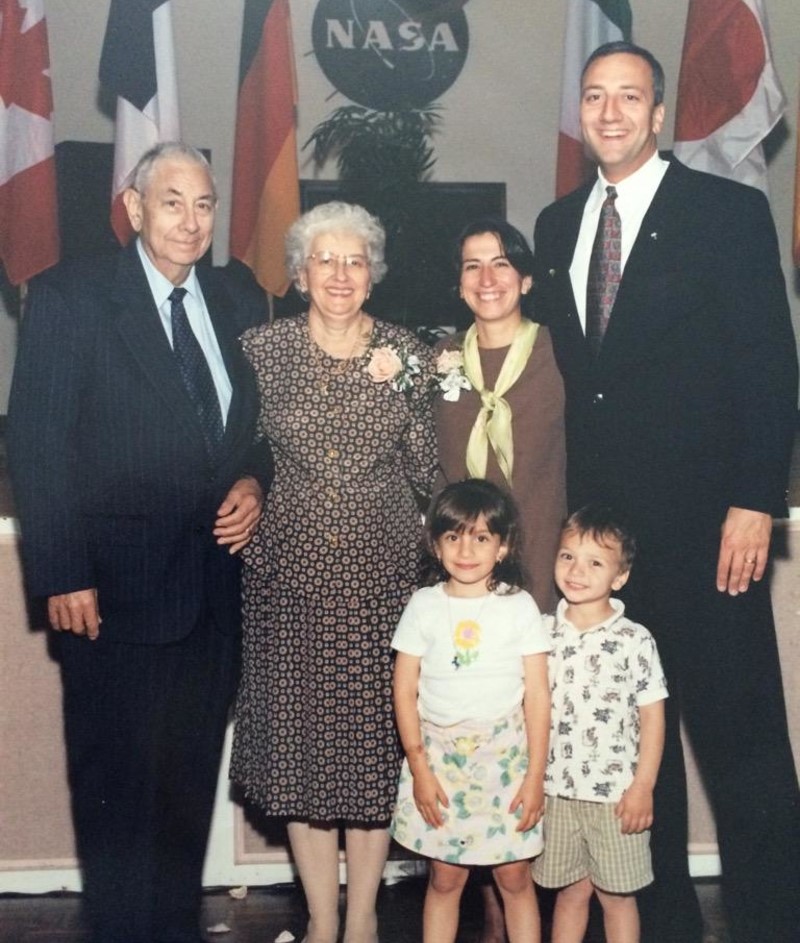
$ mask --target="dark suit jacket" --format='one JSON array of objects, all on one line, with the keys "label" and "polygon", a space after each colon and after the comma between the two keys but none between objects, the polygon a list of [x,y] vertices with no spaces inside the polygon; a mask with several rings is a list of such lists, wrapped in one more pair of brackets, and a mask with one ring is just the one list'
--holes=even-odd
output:
[{"label": "dark suit jacket", "polygon": [[779,514],[785,509],[785,490],[796,411],[797,379],[796,352],[774,226],[765,196],[755,189],[690,170],[673,159],[650,206],[628,260],[599,357],[593,362],[579,320],[568,274],[590,185],[583,187],[542,211],[535,229],[535,288],[538,318],[549,324],[566,387],[570,501],[573,508],[594,497],[610,501],[632,515],[634,526],[645,534],[679,534],[674,528],[717,528],[730,505]]},{"label": "dark suit jacket", "polygon": [[21,525],[23,557],[29,592],[42,597],[96,586],[104,636],[108,639],[162,644],[187,635],[207,605],[222,632],[239,631],[239,560],[217,546],[211,533],[216,510],[233,483],[246,472],[269,484],[269,454],[266,447],[252,445],[258,406],[254,382],[236,339],[245,328],[264,319],[263,296],[234,287],[222,271],[198,265],[198,275],[233,389],[224,442],[218,458],[212,462],[206,452],[197,415],[182,384],[137,251],[133,243],[115,257],[60,265],[33,281],[22,326],[9,407],[8,448],[16,506]]}]

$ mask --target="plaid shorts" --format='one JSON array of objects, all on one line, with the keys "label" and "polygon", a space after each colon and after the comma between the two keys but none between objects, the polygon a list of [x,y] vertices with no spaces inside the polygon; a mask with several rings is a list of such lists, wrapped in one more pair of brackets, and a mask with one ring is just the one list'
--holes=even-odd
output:
[{"label": "plaid shorts", "polygon": [[544,852],[533,862],[533,877],[540,886],[551,888],[563,887],[589,877],[596,888],[610,893],[629,894],[651,883],[653,879],[649,847],[649,831],[635,834],[623,834],[614,811],[615,803],[595,802],[547,796],[544,820]]}]

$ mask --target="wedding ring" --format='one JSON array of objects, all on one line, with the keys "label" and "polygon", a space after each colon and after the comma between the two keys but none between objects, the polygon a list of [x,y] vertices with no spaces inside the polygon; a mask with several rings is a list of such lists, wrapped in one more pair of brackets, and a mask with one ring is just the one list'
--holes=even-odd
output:
[{"label": "wedding ring", "polygon": [[745,561],[746,564],[754,565],[756,561],[755,559],[751,558],[746,558]]}]

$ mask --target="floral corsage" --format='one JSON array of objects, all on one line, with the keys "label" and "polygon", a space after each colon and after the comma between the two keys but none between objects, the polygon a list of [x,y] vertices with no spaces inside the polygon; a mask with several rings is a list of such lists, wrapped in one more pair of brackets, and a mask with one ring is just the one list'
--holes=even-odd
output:
[{"label": "floral corsage", "polygon": [[441,351],[436,361],[436,383],[443,392],[443,399],[449,402],[457,402],[460,396],[461,390],[471,390],[472,386],[464,371],[464,363],[463,352],[459,349],[446,349]]},{"label": "floral corsage", "polygon": [[379,383],[389,382],[393,390],[401,392],[409,392],[413,387],[413,378],[421,373],[421,366],[419,358],[416,354],[411,353],[405,348],[398,349],[392,346],[382,346],[374,349],[367,367],[367,373],[374,382]]}]

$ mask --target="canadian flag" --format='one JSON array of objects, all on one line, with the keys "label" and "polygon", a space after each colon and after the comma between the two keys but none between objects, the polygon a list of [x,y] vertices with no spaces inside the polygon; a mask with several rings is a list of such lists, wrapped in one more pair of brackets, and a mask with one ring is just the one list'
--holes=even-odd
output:
[{"label": "canadian flag", "polygon": [[47,29],[42,0],[0,0],[0,256],[10,283],[18,285],[57,262],[60,254],[52,114],[53,108]]},{"label": "canadian flag", "polygon": [[585,61],[597,47],[611,41],[631,39],[632,17],[628,0],[568,0],[562,72],[562,84],[556,179],[556,196],[561,197],[578,187],[593,174],[596,166],[585,157],[580,126],[580,78]]},{"label": "canadian flag", "polygon": [[674,143],[674,154],[689,166],[755,186],[767,191],[766,165],[761,144],[784,113],[785,97],[772,61],[766,11],[762,0],[690,0],[687,19],[677,97]]}]

